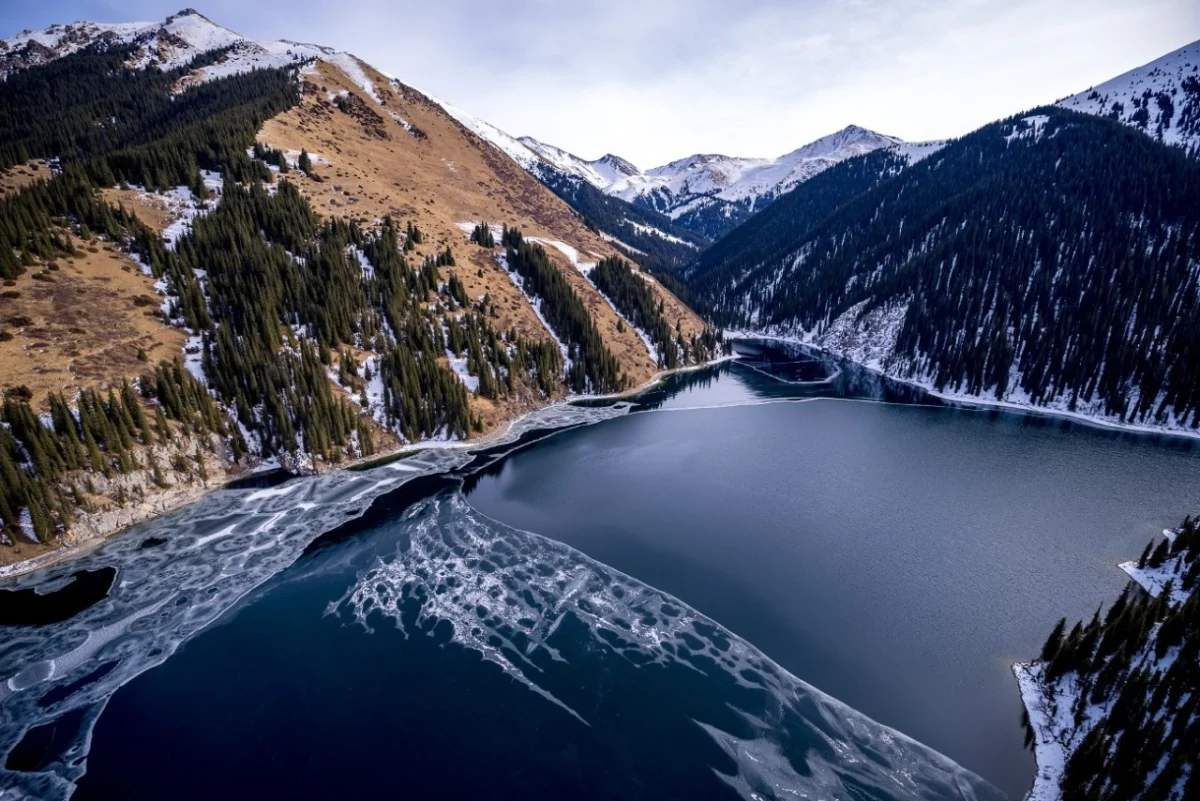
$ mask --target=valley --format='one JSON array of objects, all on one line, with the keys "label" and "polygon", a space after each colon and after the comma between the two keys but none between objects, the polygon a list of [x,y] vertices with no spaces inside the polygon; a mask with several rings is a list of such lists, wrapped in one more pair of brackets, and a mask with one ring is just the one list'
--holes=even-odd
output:
[{"label": "valley", "polygon": [[[335,46],[244,35],[190,8],[156,21],[59,23],[0,38],[0,799],[73,799],[379,795],[521,798],[870,798],[882,801],[1186,801],[1197,788],[1200,418],[1200,42],[1090,87],[935,139],[906,140],[820,113],[827,134],[775,157],[727,156],[671,139],[687,155],[647,169],[613,152],[589,159],[513,125],[501,127]],[[562,57],[553,36],[508,56]],[[529,97],[504,98],[531,120],[546,119]],[[576,127],[615,131],[593,116]]]}]

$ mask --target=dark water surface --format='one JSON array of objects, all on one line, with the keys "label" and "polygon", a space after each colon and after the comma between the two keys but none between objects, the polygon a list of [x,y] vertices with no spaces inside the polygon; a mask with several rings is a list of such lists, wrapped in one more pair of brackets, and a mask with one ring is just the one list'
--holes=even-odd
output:
[{"label": "dark water surface", "polygon": [[[64,587],[78,571],[116,570],[108,595],[65,621],[0,630],[0,788],[35,797],[90,799],[327,798],[792,798],[997,800],[1026,789],[1033,764],[1020,750],[1019,703],[1007,664],[1032,655],[1060,614],[1085,615],[1123,586],[1113,563],[1137,554],[1148,537],[1199,503],[1200,459],[1188,445],[990,413],[828,399],[846,397],[912,403],[920,394],[817,359],[746,346],[747,362],[675,378],[635,406],[554,409],[523,424],[524,434],[484,455],[432,450],[370,470],[231,489],[122,535],[68,564],[2,584],[0,589],[44,595]],[[536,427],[597,423],[548,436]]]},{"label": "dark water surface", "polygon": [[[1115,563],[1136,557],[1149,538],[1200,509],[1200,454],[1187,441],[1123,434],[1064,422],[1002,413],[825,399],[710,409],[696,407],[728,403],[755,403],[796,390],[738,363],[711,380],[681,381],[657,410],[558,435],[497,465],[474,484],[468,502],[491,518],[561,541],[686,602],[748,640],[786,669],[852,707],[935,748],[1017,797],[1029,787],[1034,760],[1022,747],[1021,703],[1009,665],[1035,655],[1059,616],[1085,617],[1118,595],[1126,580]],[[805,389],[901,399],[864,376],[842,376],[843,386]],[[791,363],[767,371],[800,380],[818,377]]]}]

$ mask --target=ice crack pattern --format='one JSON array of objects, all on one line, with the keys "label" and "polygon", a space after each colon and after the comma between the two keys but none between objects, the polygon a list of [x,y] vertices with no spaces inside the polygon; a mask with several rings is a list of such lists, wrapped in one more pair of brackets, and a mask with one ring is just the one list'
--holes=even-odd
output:
[{"label": "ice crack pattern", "polygon": [[[792,676],[747,643],[674,598],[595,561],[564,544],[500,524],[476,511],[458,492],[446,492],[409,509],[396,553],[379,559],[329,611],[356,621],[369,631],[383,623],[395,624],[408,636],[422,636],[447,621],[453,629],[452,642],[479,653],[515,679],[588,726],[587,713],[552,693],[546,675],[564,661],[565,627],[577,631],[581,623],[594,648],[609,649],[635,666],[682,668],[711,680],[714,686],[737,686],[736,698],[752,700],[735,710],[756,736],[747,739],[696,720],[738,767],[737,775],[718,774],[745,799],[788,798],[999,799],[997,790],[945,757],[868,718]],[[787,741],[789,730],[807,743],[802,749]],[[795,764],[795,753],[805,753],[803,765]]]},{"label": "ice crack pattern", "polygon": [[[122,685],[167,659],[186,641],[234,607],[238,601],[293,563],[318,536],[362,515],[376,498],[414,479],[464,468],[476,457],[469,448],[431,448],[397,462],[359,472],[340,472],[295,480],[271,489],[216,491],[188,507],[115,536],[93,550],[53,566],[3,581],[2,589],[53,591],[77,571],[113,566],[118,572],[107,597],[63,623],[35,627],[0,627],[0,800],[68,798],[85,770],[92,728],[107,702]],[[488,447],[515,442],[528,432],[593,423],[628,413],[628,403],[595,408],[559,404],[522,417]],[[6,770],[7,758],[30,730],[47,725],[63,729],[66,721],[76,728],[58,756],[33,771]]]}]

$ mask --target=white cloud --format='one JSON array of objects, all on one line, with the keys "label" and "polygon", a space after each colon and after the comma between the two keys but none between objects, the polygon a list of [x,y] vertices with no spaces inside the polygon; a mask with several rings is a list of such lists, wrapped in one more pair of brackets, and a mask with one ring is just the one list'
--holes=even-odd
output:
[{"label": "white cloud", "polygon": [[[216,21],[250,36],[313,41],[346,50],[517,135],[529,134],[592,158],[610,150],[646,167],[697,152],[775,156],[852,122],[911,140],[959,135],[989,121],[1074,93],[1200,37],[1200,4],[1187,0],[774,0],[450,0],[403,3],[368,0],[290,3],[276,8],[234,0],[213,0],[199,9]],[[39,27],[64,18],[162,18],[176,3],[135,2],[48,9],[41,4],[0,12],[0,23],[13,19],[9,27]]]}]

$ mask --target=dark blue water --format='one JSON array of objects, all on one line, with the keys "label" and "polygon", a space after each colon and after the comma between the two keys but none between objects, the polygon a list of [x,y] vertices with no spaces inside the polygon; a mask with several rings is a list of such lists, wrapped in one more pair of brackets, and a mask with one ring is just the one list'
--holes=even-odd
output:
[{"label": "dark blue water", "polygon": [[728,798],[991,799],[1023,791],[1032,765],[1020,751],[1019,708],[1006,663],[1033,654],[1059,615],[1087,613],[1121,588],[1113,563],[1136,553],[1153,529],[1178,521],[1200,481],[1200,461],[1187,446],[1004,415],[821,399],[833,395],[911,403],[913,393],[819,361],[764,351],[745,364],[676,378],[628,415],[573,429],[480,457],[430,452],[383,468],[223,493],[110,541],[90,555],[10,587],[58,588],[80,569],[117,568],[110,596],[62,624],[0,629],[0,784],[40,795],[82,799],[415,797]]},{"label": "dark blue water", "polygon": [[[1084,617],[1116,597],[1127,579],[1115,564],[1136,556],[1150,537],[1200,509],[1200,454],[1187,442],[1117,433],[1043,418],[969,410],[823,399],[722,408],[691,408],[724,403],[757,403],[786,394],[822,395],[828,386],[788,387],[740,364],[663,397],[658,411],[566,433],[502,462],[477,481],[467,499],[492,518],[552,537],[682,599],[749,640],[788,670],[861,711],[943,752],[1016,797],[1028,788],[1034,760],[1022,747],[1020,699],[1009,666],[1035,655],[1059,616]],[[842,374],[838,393],[903,400],[902,388],[872,387],[871,376]],[[820,377],[811,362],[788,362],[767,371],[797,381]]]}]

